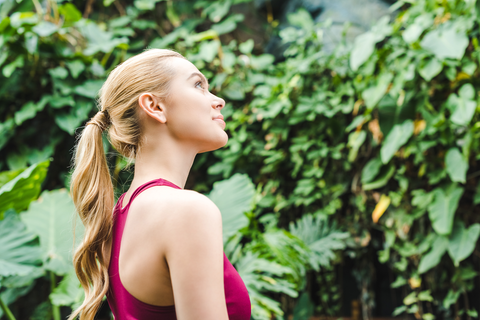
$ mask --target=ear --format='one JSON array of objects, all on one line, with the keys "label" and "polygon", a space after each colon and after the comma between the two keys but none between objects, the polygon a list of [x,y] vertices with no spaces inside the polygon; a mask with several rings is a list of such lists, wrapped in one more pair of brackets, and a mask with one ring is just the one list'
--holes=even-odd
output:
[{"label": "ear", "polygon": [[147,115],[156,121],[162,123],[166,123],[165,106],[160,100],[159,98],[150,93],[144,93],[139,96],[138,101],[139,105]]}]

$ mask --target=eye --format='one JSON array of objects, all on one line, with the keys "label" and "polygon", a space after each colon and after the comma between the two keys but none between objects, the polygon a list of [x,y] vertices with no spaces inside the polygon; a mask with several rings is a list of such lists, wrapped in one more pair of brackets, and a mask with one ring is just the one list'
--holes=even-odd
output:
[{"label": "eye", "polygon": [[198,87],[196,86],[201,85],[201,87],[203,90],[203,86],[202,85],[203,85],[201,81],[197,81],[199,82],[196,82],[195,87]]}]

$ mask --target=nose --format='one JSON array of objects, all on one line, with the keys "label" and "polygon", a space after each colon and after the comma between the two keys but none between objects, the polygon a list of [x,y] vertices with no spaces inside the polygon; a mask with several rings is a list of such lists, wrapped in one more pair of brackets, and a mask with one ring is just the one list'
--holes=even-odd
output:
[{"label": "nose", "polygon": [[212,106],[214,109],[218,109],[217,108],[221,110],[225,105],[225,100],[212,94],[214,98],[212,101]]}]

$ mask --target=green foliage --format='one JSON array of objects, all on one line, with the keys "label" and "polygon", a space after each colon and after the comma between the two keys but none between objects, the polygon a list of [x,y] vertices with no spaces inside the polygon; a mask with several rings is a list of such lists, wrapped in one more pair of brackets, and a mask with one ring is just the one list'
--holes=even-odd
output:
[{"label": "green foliage", "polygon": [[9,287],[9,283],[13,282],[8,280],[13,276],[20,277],[24,277],[37,271],[41,256],[41,252],[37,242],[35,241],[36,235],[26,230],[25,226],[20,220],[17,214],[12,210],[8,210],[5,217],[0,223],[0,238],[2,245],[0,248],[0,282],[2,286]]},{"label": "green foliage", "polygon": [[212,191],[208,196],[217,206],[220,210],[222,214],[223,232],[224,243],[239,230],[249,225],[249,220],[243,212],[250,211],[252,204],[251,204],[254,192],[254,186],[250,179],[245,175],[235,174],[227,180],[225,180],[214,183]]},{"label": "green foliage", "polygon": [[[138,0],[118,9],[111,0],[104,0],[90,19],[83,17],[74,2],[59,3],[51,12],[38,15],[32,3],[8,1],[0,2],[0,96],[4,107],[0,109],[0,167],[8,167],[11,171],[0,174],[0,214],[12,207],[19,212],[27,209],[29,203],[37,198],[47,167],[34,174],[32,167],[54,155],[56,163],[48,184],[52,189],[64,187],[76,131],[93,114],[96,95],[108,72],[121,62],[146,48],[171,48],[187,56],[210,80],[212,92],[228,101],[223,111],[230,140],[225,148],[200,155],[194,165],[195,191],[208,192],[221,209],[224,219],[225,251],[242,276],[253,300],[253,319],[271,319],[291,310],[278,298],[294,299],[306,289],[307,272],[314,272],[322,286],[334,288],[335,277],[326,276],[344,259],[352,258],[363,306],[371,309],[373,277],[364,270],[372,270],[371,251],[378,251],[380,260],[397,276],[391,287],[404,289],[403,303],[393,314],[415,314],[429,306],[429,313],[423,311],[424,319],[460,317],[462,312],[473,316],[477,311],[466,305],[479,267],[472,253],[478,251],[480,182],[477,174],[480,143],[478,66],[480,59],[478,4],[474,1],[399,1],[391,8],[399,10],[395,17],[384,17],[351,44],[342,39],[331,53],[323,48],[324,30],[331,22],[315,23],[305,9],[288,16],[289,26],[277,32],[285,47],[284,60],[275,62],[272,55],[261,52],[259,44],[240,33],[250,29],[243,16],[231,7],[249,1],[172,1]],[[44,203],[39,200],[20,216],[40,238],[46,268],[66,277],[49,297],[54,306],[76,305],[79,293],[65,261],[74,241],[47,226],[43,217],[62,219],[63,230],[70,229],[71,221],[59,212],[73,209],[60,191],[46,192]],[[334,292],[314,302],[319,313],[332,313],[341,300]],[[0,297],[9,304],[33,285],[17,280],[25,286],[0,291]],[[112,152],[114,182],[125,180],[124,160]],[[388,197],[390,203],[375,224],[371,218],[379,199]],[[38,308],[38,314],[53,312],[49,303]],[[14,190],[29,185],[28,197]],[[381,240],[372,238],[374,229],[383,233]],[[14,202],[1,198],[20,195]],[[45,246],[46,240],[53,240],[54,246]],[[295,310],[296,317],[302,318],[301,310]],[[67,243],[57,243],[63,235]],[[37,183],[30,179],[38,174]]]},{"label": "green foliage", "polygon": [[21,214],[21,219],[27,226],[30,231],[38,235],[40,240],[40,244],[43,254],[43,267],[47,270],[51,271],[59,275],[66,275],[73,267],[72,262],[72,252],[74,248],[73,231],[74,229],[77,244],[83,237],[83,225],[77,215],[76,218],[73,202],[69,195],[65,189],[52,191],[44,191],[39,199],[31,204],[29,209]]},{"label": "green foliage", "polygon": [[31,166],[18,175],[18,171],[10,172],[4,172],[2,175],[2,179],[5,183],[0,188],[0,218],[2,218],[5,211],[11,208],[14,209],[18,212],[27,209],[31,201],[37,198],[40,192],[42,183],[45,178],[48,166],[49,166],[49,161],[45,161]]}]

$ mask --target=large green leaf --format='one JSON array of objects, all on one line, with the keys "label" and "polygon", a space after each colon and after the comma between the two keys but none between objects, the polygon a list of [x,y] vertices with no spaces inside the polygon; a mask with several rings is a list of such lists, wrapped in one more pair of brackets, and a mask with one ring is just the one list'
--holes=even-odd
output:
[{"label": "large green leaf", "polygon": [[364,184],[372,181],[378,174],[379,173],[382,166],[382,162],[378,157],[370,160],[365,166],[362,171],[361,177],[361,181],[363,185]]},{"label": "large green leaf", "polygon": [[385,186],[394,174],[395,172],[395,167],[393,164],[389,164],[391,165],[385,166],[381,169],[379,174],[377,178],[373,181],[363,184],[362,189],[365,190],[370,190],[379,188]]},{"label": "large green leaf", "polygon": [[233,235],[248,224],[249,220],[244,213],[252,209],[252,202],[255,191],[254,186],[249,177],[245,174],[239,174],[237,173],[228,179],[214,183],[213,188],[208,197],[215,203],[222,213],[223,227],[223,235],[224,243]]},{"label": "large green leaf", "polygon": [[409,25],[408,26],[403,32],[402,36],[405,42],[410,43],[412,43],[418,40],[423,31],[432,25],[434,20],[432,14],[424,13],[415,18],[414,23]]},{"label": "large green leaf", "polygon": [[410,120],[406,120],[404,123],[395,125],[389,133],[383,143],[380,151],[381,159],[384,164],[388,163],[398,149],[405,144],[412,135],[414,131],[414,123]]},{"label": "large green leaf", "polygon": [[354,46],[351,52],[350,57],[350,65],[353,71],[357,71],[360,66],[365,63],[372,54],[375,48],[375,44],[383,40],[386,36],[390,34],[393,28],[388,24],[389,20],[389,16],[385,16],[380,18],[377,24],[373,28],[372,26],[372,30],[360,35],[355,39]]},{"label": "large green leaf", "polygon": [[454,185],[447,189],[437,188],[433,190],[434,199],[428,207],[429,218],[436,233],[442,235],[447,235],[451,233],[453,225],[454,216],[464,189]]},{"label": "large green leaf", "polygon": [[424,255],[420,261],[418,272],[421,274],[429,270],[437,265],[446,251],[448,246],[448,239],[443,236],[438,236],[433,243],[431,251]]},{"label": "large green leaf", "polygon": [[475,248],[480,234],[480,224],[477,223],[472,225],[467,229],[465,227],[463,221],[458,221],[455,225],[449,240],[448,248],[448,252],[454,263],[458,267],[460,262],[466,258],[471,255]]},{"label": "large green leaf", "polygon": [[8,210],[5,214],[5,218],[0,223],[0,283],[3,278],[14,276],[25,276],[39,269],[38,265],[41,261],[41,250],[36,240],[37,236],[33,233],[27,230],[27,229],[14,210]]},{"label": "large green leaf", "polygon": [[294,224],[293,222],[288,226],[291,233],[300,239],[309,247],[312,252],[309,256],[309,261],[311,265],[315,270],[319,270],[320,266],[327,268],[335,257],[334,251],[344,249],[346,246],[345,241],[349,236],[349,232],[342,232],[333,226],[330,226],[327,219],[320,217],[315,217],[312,215],[305,215]]},{"label": "large green leaf", "polygon": [[442,63],[436,58],[432,58],[425,62],[423,62],[419,70],[420,75],[427,81],[429,81],[439,74],[441,71],[443,67]]},{"label": "large green leaf", "polygon": [[463,56],[468,45],[468,38],[464,31],[458,30],[454,24],[447,22],[439,28],[429,32],[424,37],[421,42],[421,46],[425,49],[433,53],[438,59],[442,60],[446,58],[461,59]]},{"label": "large green leaf", "polygon": [[452,148],[447,151],[445,158],[445,162],[446,170],[452,181],[457,182],[466,183],[466,175],[468,168],[468,163],[467,161],[457,148]]},{"label": "large green leaf", "polygon": [[471,84],[467,83],[462,86],[459,90],[459,95],[458,96],[454,93],[450,94],[448,98],[446,103],[446,107],[450,110],[451,114],[450,119],[453,123],[464,126],[469,124],[473,117],[477,104],[474,99],[475,95],[475,90]]},{"label": "large green leaf", "polygon": [[68,306],[75,310],[84,300],[84,291],[78,279],[74,269],[72,268],[66,276],[62,280],[58,286],[52,292],[49,297],[52,304],[56,306]]},{"label": "large green leaf", "polygon": [[35,200],[38,196],[40,192],[42,183],[46,175],[48,166],[49,166],[49,160],[32,165],[20,174],[0,188],[0,220],[2,217],[4,212],[9,209],[12,208],[19,212],[27,209],[31,201]]},{"label": "large green leaf", "polygon": [[[48,270],[54,271],[57,274],[65,274],[73,268],[72,261],[72,253],[74,245],[73,240],[73,225],[75,210],[73,202],[65,189],[50,191],[44,191],[38,200],[30,205],[29,210],[21,214],[21,218],[30,230],[36,233],[40,239],[40,244],[43,251],[44,267]],[[75,224],[75,235],[77,244],[83,236],[83,225],[77,216]]]},{"label": "large green leaf", "polygon": [[371,110],[378,104],[381,99],[385,94],[393,78],[393,73],[385,71],[380,74],[373,85],[362,92],[362,98],[364,99],[366,107]]}]

